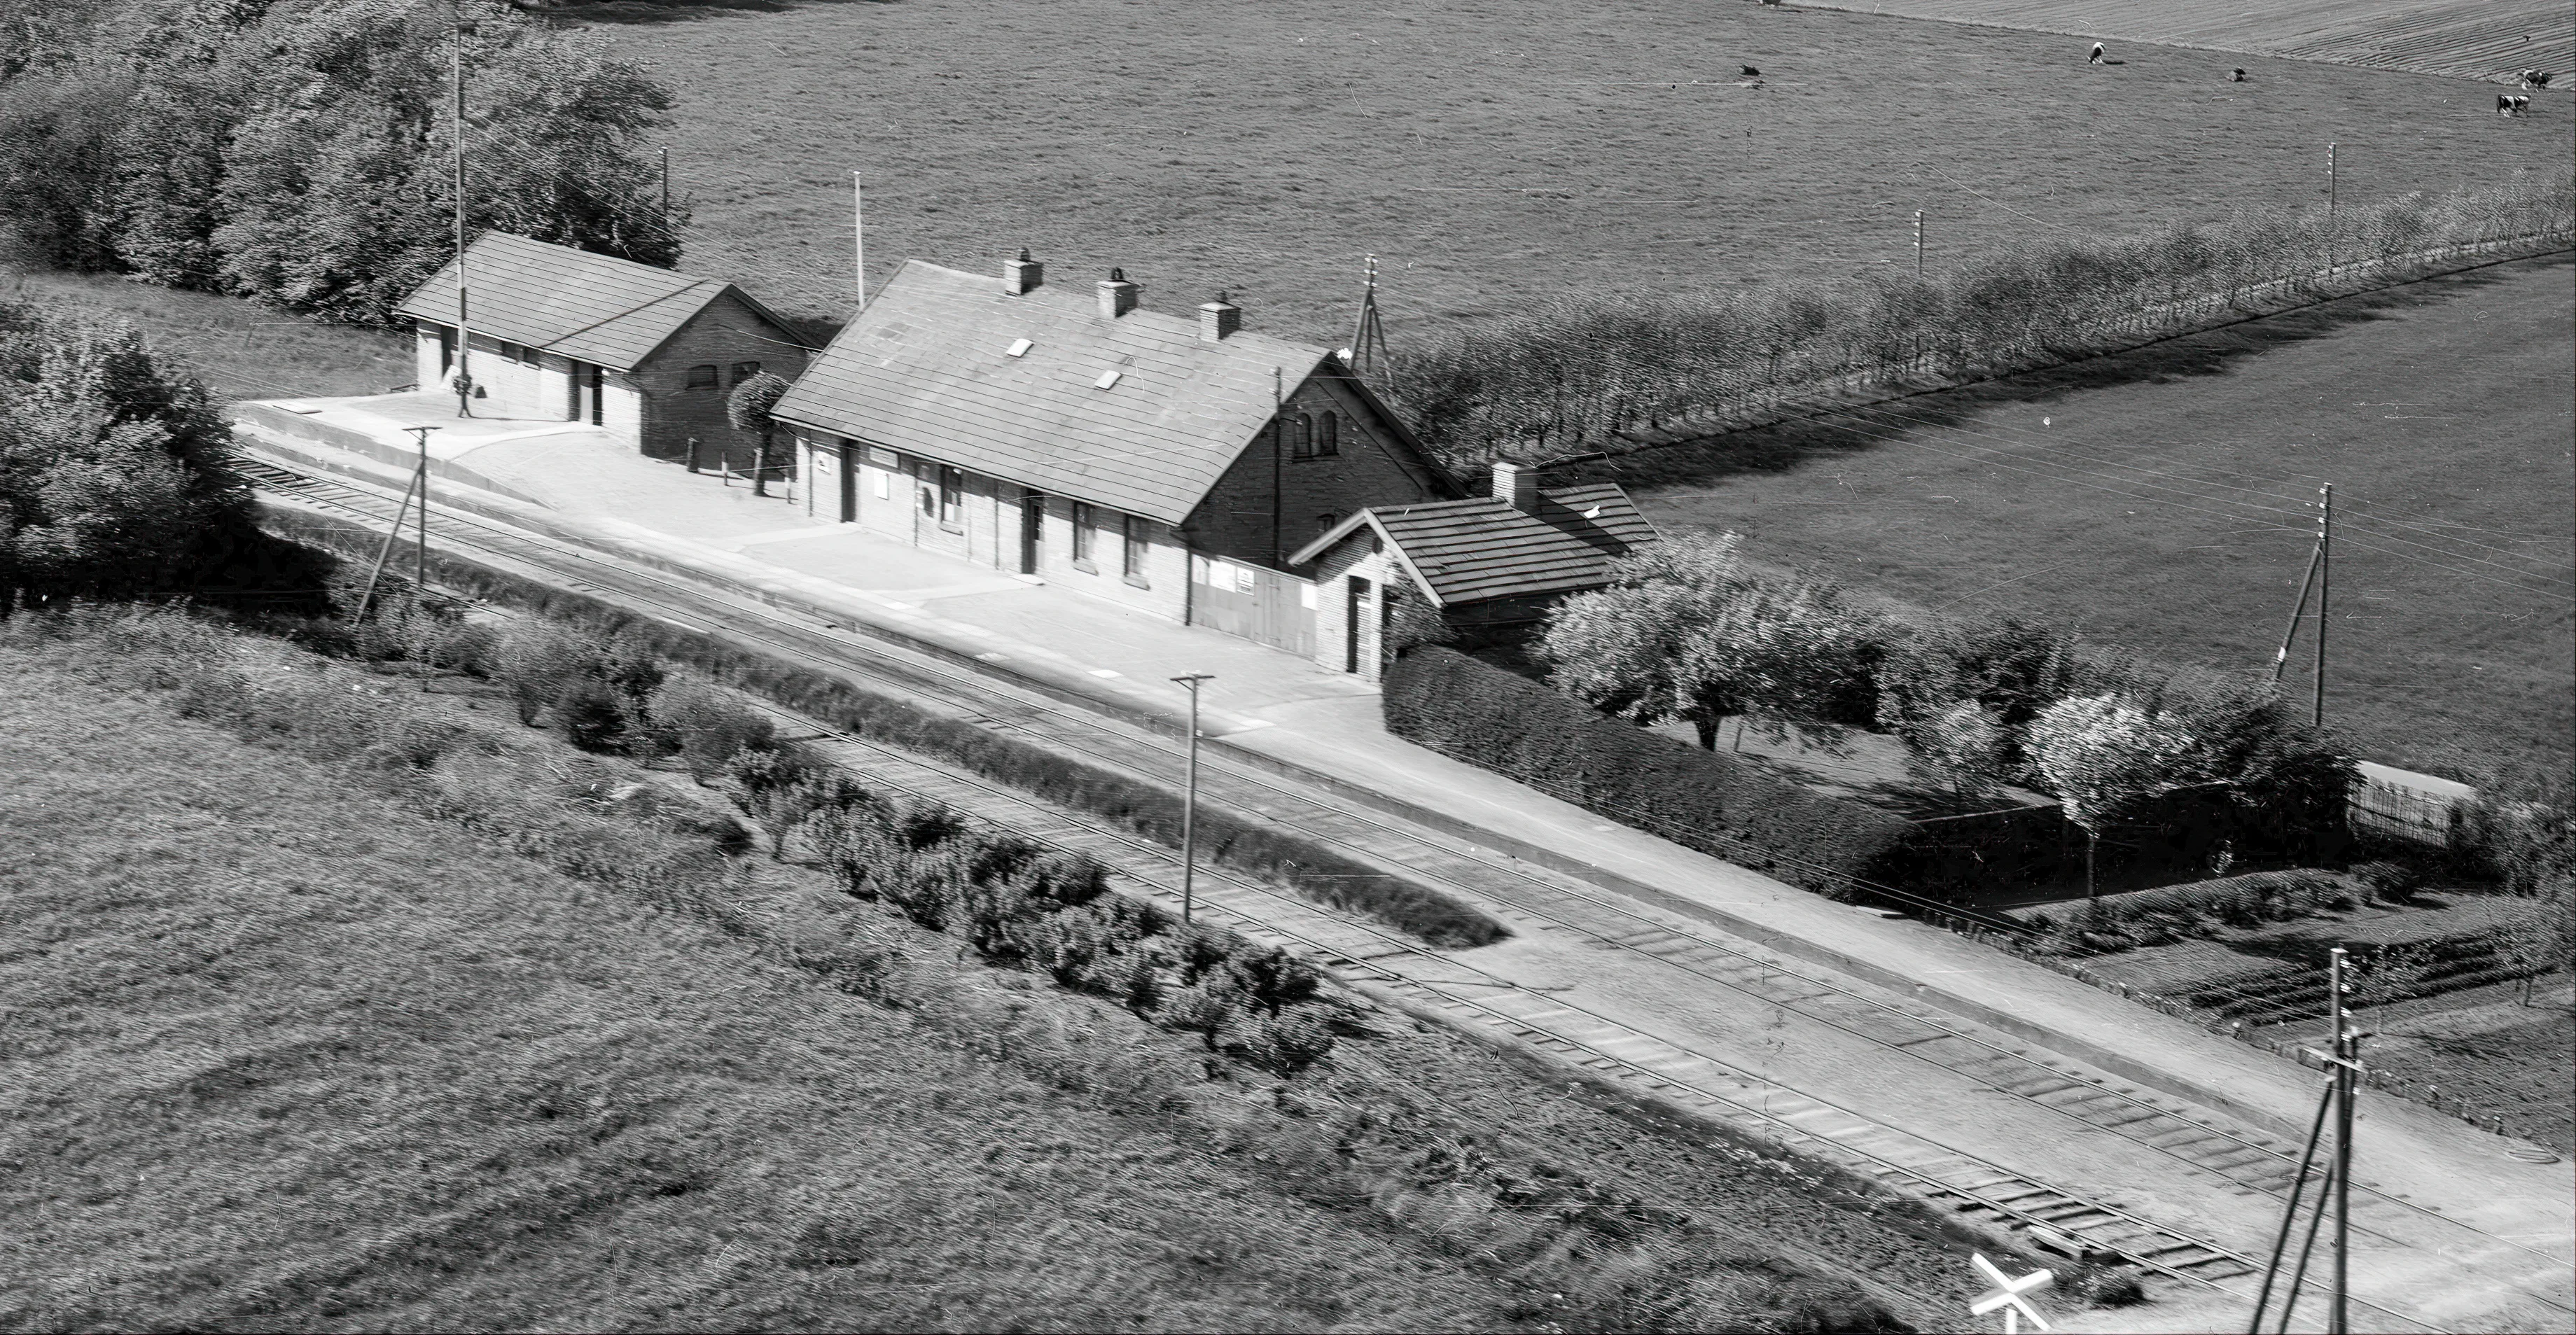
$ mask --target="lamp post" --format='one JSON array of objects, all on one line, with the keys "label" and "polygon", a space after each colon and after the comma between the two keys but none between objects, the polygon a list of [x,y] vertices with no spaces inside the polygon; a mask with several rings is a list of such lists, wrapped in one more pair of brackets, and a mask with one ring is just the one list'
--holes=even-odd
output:
[{"label": "lamp post", "polygon": [[1186,687],[1190,697],[1187,756],[1185,772],[1185,801],[1182,840],[1182,915],[1185,923],[1192,921],[1194,909],[1194,837],[1198,758],[1200,693],[1202,683],[1213,679],[1214,674],[1195,673],[1176,676],[1170,679]]}]

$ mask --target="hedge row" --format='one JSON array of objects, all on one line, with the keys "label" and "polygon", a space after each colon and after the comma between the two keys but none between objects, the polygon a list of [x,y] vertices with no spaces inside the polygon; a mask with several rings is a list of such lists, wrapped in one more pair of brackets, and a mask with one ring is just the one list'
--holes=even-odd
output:
[{"label": "hedge row", "polygon": [[1291,1076],[1330,1052],[1334,1036],[1310,1006],[1324,981],[1315,969],[1276,947],[1263,947],[1205,923],[1184,923],[1154,906],[1109,891],[1105,868],[1082,854],[1055,851],[1017,834],[975,822],[940,803],[871,790],[839,773],[795,774],[767,761],[776,752],[743,751],[730,767],[747,814],[763,817],[762,787],[776,782],[802,789],[803,828],[842,889],[859,899],[886,902],[929,930],[958,934],[989,962],[1044,971],[1066,988],[1109,996],[1163,1027],[1200,1034],[1205,1046]]},{"label": "hedge row", "polygon": [[2077,904],[2007,911],[2011,917],[2034,927],[2111,934],[2136,924],[2162,922],[2186,934],[2196,925],[2216,923],[2247,927],[2306,916],[2321,910],[2352,908],[2356,897],[2342,878],[2322,870],[2297,869],[2261,872],[2092,898]]},{"label": "hedge row", "polygon": [[[466,562],[432,549],[432,577],[438,582],[687,664],[713,680],[774,701],[848,733],[951,763],[1050,802],[1082,810],[1166,845],[1179,845],[1182,797],[1147,782],[1053,753],[966,722],[934,715],[901,701],[648,617],[632,615],[606,603]],[[1212,863],[1280,879],[1312,899],[1371,916],[1445,949],[1489,945],[1511,935],[1502,924],[1458,901],[1279,830],[1201,806],[1195,831],[1198,850]],[[266,522],[296,540],[371,557],[370,534],[336,523],[281,510],[270,512]]]},{"label": "hedge row", "polygon": [[1534,440],[1542,447],[1623,449],[1615,432],[1769,406],[1855,378],[1877,384],[1916,374],[1987,377],[2149,343],[2266,302],[2343,290],[2357,262],[2441,264],[2466,247],[2537,252],[2564,247],[2576,222],[2576,180],[2561,173],[2327,209],[2247,209],[2223,220],[2171,226],[2149,236],[2067,238],[1979,254],[1925,279],[1904,274],[1650,293],[1573,293],[1522,308],[1512,317],[1446,331],[1410,349],[1378,376],[1381,389],[1434,451],[1462,466]]},{"label": "hedge row", "polygon": [[1911,827],[1905,820],[1866,804],[1827,797],[1725,753],[1708,752],[1598,714],[1538,683],[1451,650],[1423,646],[1395,661],[1384,680],[1383,708],[1386,725],[1397,736],[1498,773],[1629,825],[1839,899],[1855,898],[1904,844]]}]

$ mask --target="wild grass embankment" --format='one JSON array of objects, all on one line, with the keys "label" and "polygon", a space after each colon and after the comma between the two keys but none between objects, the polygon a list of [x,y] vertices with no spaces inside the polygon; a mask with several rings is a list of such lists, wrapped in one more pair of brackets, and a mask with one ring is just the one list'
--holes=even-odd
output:
[{"label": "wild grass embankment", "polygon": [[[0,984],[9,1011],[4,1252],[16,1283],[0,1314],[12,1327],[1007,1328],[1315,1329],[1355,1321],[1412,1329],[1895,1328],[1872,1294],[1924,1322],[1966,1296],[1939,1222],[1894,1198],[1818,1192],[1813,1168],[1578,1097],[1526,1118],[1530,1075],[1469,1042],[1396,1026],[1292,1082],[1202,1069],[1199,1044],[1140,1025],[1117,1006],[953,959],[950,939],[843,894],[796,865],[716,859],[693,902],[632,896],[617,879],[578,878],[448,819],[424,792],[475,793],[523,819],[601,830],[625,859],[709,856],[704,838],[643,813],[690,805],[689,787],[516,726],[502,701],[424,693],[254,637],[192,632],[159,645],[75,633],[23,616],[0,631],[0,668],[27,687],[0,700],[0,819],[28,838],[0,881],[19,947]],[[295,705],[270,729],[181,716],[189,680],[238,673]],[[426,766],[392,753],[321,759],[312,744],[339,727],[401,735],[425,725],[452,739]],[[876,952],[884,1000],[838,991],[798,958],[829,950]]]}]

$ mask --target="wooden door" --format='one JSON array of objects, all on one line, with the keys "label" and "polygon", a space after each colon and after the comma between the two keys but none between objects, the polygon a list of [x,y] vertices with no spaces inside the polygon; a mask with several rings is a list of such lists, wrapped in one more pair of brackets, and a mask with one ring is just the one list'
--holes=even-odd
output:
[{"label": "wooden door", "polygon": [[1019,573],[1032,575],[1038,573],[1043,543],[1043,526],[1046,497],[1042,492],[1023,488],[1020,502]]}]

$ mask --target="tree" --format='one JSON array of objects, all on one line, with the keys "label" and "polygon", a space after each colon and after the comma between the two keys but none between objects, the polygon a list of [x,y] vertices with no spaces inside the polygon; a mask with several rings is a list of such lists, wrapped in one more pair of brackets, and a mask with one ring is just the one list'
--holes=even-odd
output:
[{"label": "tree", "polygon": [[[0,87],[0,213],[59,265],[125,270],[149,282],[225,288],[294,311],[374,324],[453,253],[455,197],[449,58],[459,37],[447,4],[402,0],[154,0],[129,6],[111,23],[46,25],[43,50]],[[471,139],[465,215],[469,230],[495,228],[660,266],[677,262],[682,211],[664,212],[645,137],[666,118],[672,99],[637,67],[608,59],[593,36],[556,31],[501,0],[460,0]]]},{"label": "tree", "polygon": [[2372,952],[2353,984],[2354,1003],[2359,1007],[2378,1007],[2384,1012],[2386,1007],[2414,996],[2431,973],[2437,961],[2429,943],[2384,944]]},{"label": "tree", "polygon": [[1946,789],[1963,812],[1974,802],[1991,796],[2003,785],[2009,736],[1994,712],[1973,699],[1961,699],[1920,727],[1910,739],[1909,763],[1926,778]]},{"label": "tree", "polygon": [[2562,876],[2544,886],[2528,910],[2509,920],[2500,932],[2499,953],[2521,976],[2519,1002],[2530,1006],[2536,980],[2557,973],[2576,972],[2576,880]]},{"label": "tree", "polygon": [[2196,742],[2171,719],[2152,713],[2121,696],[2105,695],[2058,701],[2041,710],[2032,722],[2028,744],[2041,778],[2062,801],[2067,817],[2087,833],[2087,896],[2096,894],[2095,866],[2099,840],[2106,827],[2145,799],[2194,781],[2189,759]]},{"label": "tree", "polygon": [[734,388],[727,401],[728,420],[735,430],[757,432],[758,444],[754,471],[755,495],[764,495],[776,424],[771,410],[790,388],[790,381],[763,371],[746,378]]},{"label": "tree", "polygon": [[1550,614],[1539,653],[1552,664],[1551,683],[1566,694],[1642,724],[1674,719],[1691,722],[1703,748],[1713,750],[1721,721],[1731,716],[1741,720],[1754,711],[1776,719],[1839,721],[1868,716],[1869,664],[1878,649],[1874,622],[1851,607],[1839,588],[1825,580],[1761,577],[1743,569],[1738,536],[1670,539],[1614,565],[1620,584],[1565,600]]},{"label": "tree", "polygon": [[90,328],[47,319],[30,310],[0,305],[0,618],[24,603],[75,597],[123,597],[169,587],[179,581],[212,537],[250,528],[248,490],[235,467],[230,434],[200,383],[165,376],[137,333],[127,328]]}]

